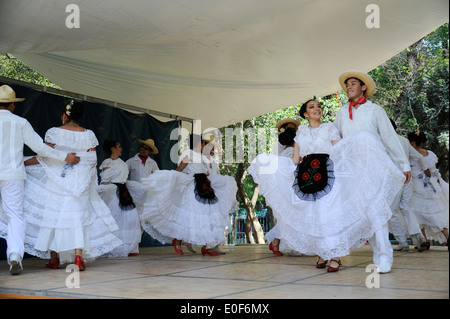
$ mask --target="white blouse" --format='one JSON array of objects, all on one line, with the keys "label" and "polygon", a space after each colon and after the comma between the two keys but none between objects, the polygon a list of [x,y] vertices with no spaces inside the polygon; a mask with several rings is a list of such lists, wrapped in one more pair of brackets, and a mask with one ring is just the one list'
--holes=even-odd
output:
[{"label": "white blouse", "polygon": [[205,164],[207,160],[205,156],[195,151],[191,150],[185,150],[181,155],[179,158],[178,165],[180,165],[184,158],[187,156],[189,160],[188,164],[183,171],[183,173],[194,175],[194,174],[198,174],[202,173],[206,174],[208,172],[207,165]]},{"label": "white blouse", "polygon": [[309,154],[316,153],[323,153],[330,154],[332,146],[333,146],[332,141],[341,139],[339,132],[336,126],[332,123],[322,123],[318,128],[312,128],[307,125],[303,125],[299,126],[295,140],[298,145],[300,149],[300,156],[303,157]]},{"label": "white blouse", "polygon": [[101,179],[101,183],[119,183],[124,184],[127,180],[129,171],[127,165],[122,159],[118,158],[114,160],[110,158],[103,160],[103,162],[99,167],[102,171],[100,174]]}]

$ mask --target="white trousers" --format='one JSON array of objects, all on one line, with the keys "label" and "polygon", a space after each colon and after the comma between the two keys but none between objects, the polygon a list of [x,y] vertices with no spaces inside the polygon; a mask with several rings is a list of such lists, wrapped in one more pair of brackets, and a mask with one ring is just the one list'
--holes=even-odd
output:
[{"label": "white trousers", "polygon": [[25,180],[4,180],[0,182],[0,196],[3,210],[6,214],[8,222],[7,233],[7,255],[8,263],[10,263],[10,254],[14,252],[19,254],[23,259],[24,251],[25,229],[25,223],[23,219],[23,209],[24,187]]},{"label": "white trousers", "polygon": [[[408,235],[421,234],[421,230],[415,213],[413,211],[410,205],[410,201],[412,197],[413,193],[413,189],[412,182],[407,183],[409,184],[404,185],[402,189],[399,193],[397,197],[393,202],[392,207],[392,217],[390,223],[392,229],[393,235],[397,238],[399,242],[406,242]],[[401,218],[405,220],[406,227],[401,223]]]},{"label": "white trousers", "polygon": [[393,249],[389,239],[389,233],[388,226],[386,223],[381,229],[374,233],[374,235],[369,239],[369,243],[373,252],[373,261],[375,265],[379,266],[381,262],[385,262],[393,264]]}]

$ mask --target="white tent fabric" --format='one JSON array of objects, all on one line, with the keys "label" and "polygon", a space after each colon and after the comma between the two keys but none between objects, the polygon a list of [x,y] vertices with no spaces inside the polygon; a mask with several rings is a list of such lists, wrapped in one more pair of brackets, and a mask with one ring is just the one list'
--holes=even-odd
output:
[{"label": "white tent fabric", "polygon": [[[339,90],[338,77],[342,72],[352,69],[369,71],[449,20],[449,0],[384,0],[375,2],[379,9],[379,28],[368,28],[365,21],[377,13],[365,10],[374,0],[97,0],[0,0],[0,52],[12,54],[66,90],[139,107],[202,120],[202,127],[221,127],[302,102],[314,95],[323,96]],[[72,2],[80,8],[80,28],[67,28],[66,20],[72,13],[65,10]]]}]

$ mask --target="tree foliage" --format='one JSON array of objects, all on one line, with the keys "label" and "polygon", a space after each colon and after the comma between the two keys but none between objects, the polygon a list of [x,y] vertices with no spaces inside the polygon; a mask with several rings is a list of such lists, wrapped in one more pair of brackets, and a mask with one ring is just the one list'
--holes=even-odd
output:
[{"label": "tree foliage", "polygon": [[438,168],[444,178],[448,181],[449,124],[449,27],[448,23],[415,43],[408,48],[370,72],[377,85],[377,90],[372,100],[376,103],[384,107],[390,117],[395,120],[399,134],[406,136],[409,132],[418,129],[425,133],[428,141],[426,148],[435,152],[439,159]]},{"label": "tree foliage", "polygon": [[0,54],[0,76],[35,84],[59,89],[59,87],[55,84],[50,81],[42,75],[31,68],[13,56],[9,54]]}]

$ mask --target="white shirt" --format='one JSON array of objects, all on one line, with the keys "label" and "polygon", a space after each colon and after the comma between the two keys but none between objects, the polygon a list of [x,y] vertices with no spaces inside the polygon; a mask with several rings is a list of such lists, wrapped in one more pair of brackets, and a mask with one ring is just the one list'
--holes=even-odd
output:
[{"label": "white shirt", "polygon": [[353,120],[349,119],[349,102],[339,110],[336,116],[334,124],[337,126],[343,138],[357,133],[361,131],[368,131],[378,136],[385,147],[386,151],[397,166],[404,172],[411,171],[410,164],[396,133],[386,113],[383,108],[369,100],[364,104],[360,105],[357,109],[352,108]]},{"label": "white shirt", "polygon": [[142,164],[142,160],[137,153],[135,156],[131,158],[126,161],[129,171],[129,175],[128,179],[132,181],[141,182],[141,179],[147,177],[154,172],[159,169],[158,164],[154,160],[149,157],[146,160],[145,165]]},{"label": "white shirt", "polygon": [[0,180],[17,180],[26,179],[26,175],[24,163],[23,150],[24,144],[30,147],[36,153],[44,157],[50,157],[58,160],[65,161],[67,153],[56,150],[43,143],[43,140],[34,130],[29,122],[25,119],[16,115],[5,109],[0,109]]}]

